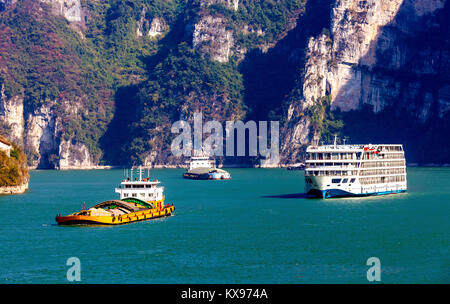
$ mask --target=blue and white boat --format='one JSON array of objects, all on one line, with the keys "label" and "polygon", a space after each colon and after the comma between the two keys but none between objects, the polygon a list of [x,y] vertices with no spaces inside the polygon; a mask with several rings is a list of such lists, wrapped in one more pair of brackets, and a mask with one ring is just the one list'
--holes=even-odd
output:
[{"label": "blue and white boat", "polygon": [[402,144],[356,145],[336,145],[336,138],[333,145],[313,145],[308,147],[306,151],[305,172],[305,193],[315,197],[324,198],[354,196],[363,196],[389,194],[405,192],[407,190],[406,167],[405,156]]}]

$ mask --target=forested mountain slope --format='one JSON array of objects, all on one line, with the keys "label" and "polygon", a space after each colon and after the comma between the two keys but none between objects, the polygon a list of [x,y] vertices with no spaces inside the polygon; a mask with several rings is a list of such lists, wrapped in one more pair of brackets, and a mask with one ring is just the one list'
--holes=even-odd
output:
[{"label": "forested mountain slope", "polygon": [[194,111],[202,111],[204,120],[279,120],[281,124],[281,154],[283,164],[302,160],[304,148],[314,139],[327,140],[334,133],[349,137],[348,142],[397,142],[406,144],[408,162],[446,163],[450,155],[446,150],[427,149],[426,145],[448,145],[450,97],[449,72],[449,4],[442,0],[369,0],[365,1],[299,0],[137,0],[133,1],[57,0],[0,0],[0,132],[23,145],[31,168],[92,168],[98,165],[157,164],[174,164],[182,162],[170,154],[170,144],[174,136],[170,131],[171,124],[178,119],[192,120]]}]

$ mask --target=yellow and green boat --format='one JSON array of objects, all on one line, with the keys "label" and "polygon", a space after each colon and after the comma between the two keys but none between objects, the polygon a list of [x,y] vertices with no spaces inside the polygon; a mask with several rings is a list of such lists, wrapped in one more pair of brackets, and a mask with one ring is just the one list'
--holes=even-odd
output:
[{"label": "yellow and green boat", "polygon": [[142,179],[142,170],[139,168],[139,179],[133,180],[133,169],[131,169],[131,177],[122,180],[120,187],[116,189],[116,193],[120,193],[120,200],[109,200],[98,204],[86,210],[83,210],[66,216],[56,215],[56,222],[60,225],[117,225],[158,218],[172,215],[175,209],[174,204],[165,204],[164,187],[159,186],[160,182],[157,180],[152,180],[148,177]]}]

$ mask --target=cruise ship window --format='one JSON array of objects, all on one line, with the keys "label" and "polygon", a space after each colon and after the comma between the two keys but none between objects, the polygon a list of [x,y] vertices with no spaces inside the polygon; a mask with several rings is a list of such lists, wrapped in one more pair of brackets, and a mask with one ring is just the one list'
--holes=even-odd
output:
[{"label": "cruise ship window", "polygon": [[347,183],[348,179],[346,178],[341,182],[343,183]]},{"label": "cruise ship window", "polygon": [[355,178],[352,178],[350,182],[350,183],[354,183],[355,182]]},{"label": "cruise ship window", "polygon": [[341,179],[332,179],[332,183],[340,183]]}]

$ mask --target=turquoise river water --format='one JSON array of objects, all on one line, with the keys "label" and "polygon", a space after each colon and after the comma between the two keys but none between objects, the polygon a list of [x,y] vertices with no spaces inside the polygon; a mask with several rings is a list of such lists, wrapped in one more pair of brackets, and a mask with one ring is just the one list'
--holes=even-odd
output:
[{"label": "turquoise river water", "polygon": [[186,180],[181,177],[182,169],[151,170],[151,175],[162,181],[165,188],[166,202],[175,204],[175,214],[171,217],[118,226],[80,227],[58,227],[54,220],[56,213],[67,214],[81,210],[84,201],[88,207],[102,201],[117,198],[114,189],[123,177],[123,170],[67,171],[31,171],[30,191],[22,195],[0,196],[0,283],[67,283],[66,274],[69,268],[65,263],[69,257],[78,257],[81,264],[81,283],[368,283],[366,276],[369,267],[365,264],[369,257],[378,257],[381,263],[381,283],[450,283],[450,220],[450,168],[408,168],[408,193],[366,198],[307,199],[302,195],[304,184],[303,171],[289,171],[282,169],[229,169],[234,179],[227,181],[202,181]]}]

